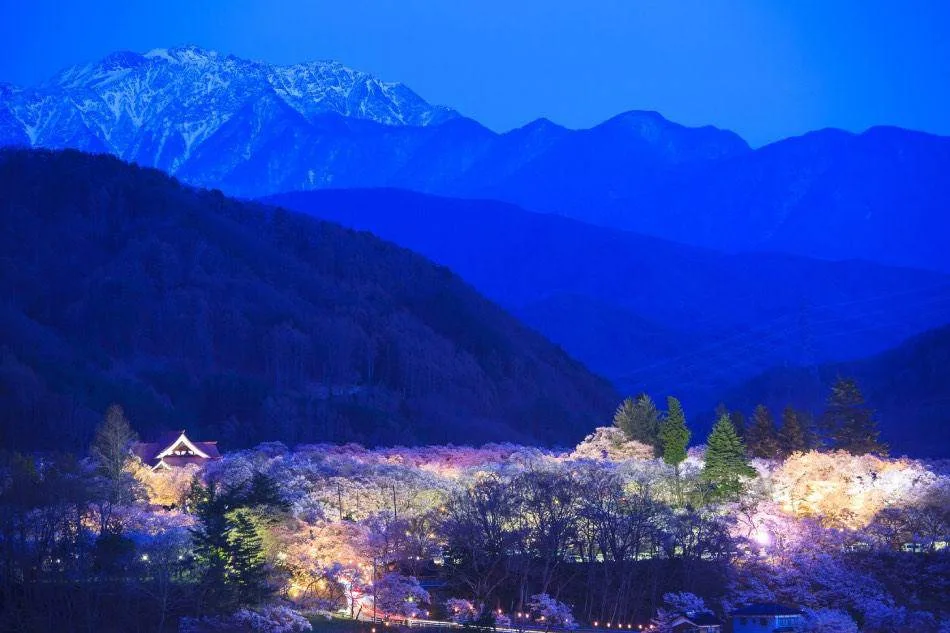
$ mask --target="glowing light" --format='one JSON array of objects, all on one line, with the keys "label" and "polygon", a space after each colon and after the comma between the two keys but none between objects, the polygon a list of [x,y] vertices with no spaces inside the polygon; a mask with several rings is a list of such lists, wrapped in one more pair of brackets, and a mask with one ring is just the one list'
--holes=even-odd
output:
[{"label": "glowing light", "polygon": [[766,547],[770,545],[772,540],[770,535],[768,531],[761,527],[755,530],[753,535],[753,539],[756,543],[762,547]]}]

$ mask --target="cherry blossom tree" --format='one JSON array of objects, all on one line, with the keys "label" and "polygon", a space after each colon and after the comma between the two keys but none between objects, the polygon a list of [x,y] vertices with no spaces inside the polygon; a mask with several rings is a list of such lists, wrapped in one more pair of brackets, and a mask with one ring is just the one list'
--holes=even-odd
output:
[{"label": "cherry blossom tree", "polygon": [[459,598],[451,598],[446,601],[445,606],[448,616],[451,621],[459,624],[473,621],[478,617],[479,609],[470,600]]},{"label": "cherry blossom tree", "polygon": [[552,627],[571,629],[578,628],[570,607],[545,593],[539,593],[531,596],[527,604],[529,610],[536,620],[542,623],[546,630]]},{"label": "cherry blossom tree", "polygon": [[705,613],[710,612],[702,598],[689,592],[671,592],[663,595],[663,607],[658,609],[656,618],[658,633],[672,633],[674,620],[683,615]]},{"label": "cherry blossom tree", "polygon": [[407,577],[397,573],[386,573],[373,584],[373,594],[378,612],[387,616],[401,616],[413,618],[419,617],[425,613],[424,605],[430,602],[431,598],[427,591],[423,589],[415,577]]},{"label": "cherry blossom tree", "polygon": [[805,623],[802,629],[803,633],[858,633],[858,628],[856,622],[845,612],[833,609],[819,609],[806,611]]}]

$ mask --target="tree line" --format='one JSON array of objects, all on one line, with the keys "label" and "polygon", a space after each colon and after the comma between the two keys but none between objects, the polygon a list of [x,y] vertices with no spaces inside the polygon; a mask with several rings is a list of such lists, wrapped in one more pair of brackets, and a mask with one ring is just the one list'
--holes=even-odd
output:
[{"label": "tree line", "polygon": [[[718,405],[715,412],[716,421],[706,443],[709,452],[716,461],[725,450],[724,460],[743,453],[750,457],[769,459],[781,459],[798,452],[820,449],[843,450],[855,455],[871,454],[886,455],[888,446],[879,440],[880,433],[872,410],[867,404],[856,381],[848,377],[839,377],[831,387],[825,410],[816,422],[810,413],[786,405],[781,414],[781,423],[777,424],[771,410],[765,405],[756,405],[749,419],[741,411],[731,411],[723,404]],[[684,460],[691,435],[680,403],[674,396],[667,397],[667,411],[661,411],[647,393],[625,399],[618,407],[612,421],[627,438],[653,447],[656,455],[675,468]]]}]

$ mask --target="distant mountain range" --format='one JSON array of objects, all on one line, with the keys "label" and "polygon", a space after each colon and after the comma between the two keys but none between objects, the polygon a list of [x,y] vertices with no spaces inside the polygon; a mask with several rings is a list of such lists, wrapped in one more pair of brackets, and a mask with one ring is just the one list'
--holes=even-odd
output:
[{"label": "distant mountain range", "polygon": [[[193,47],[157,49],[144,54],[117,52],[95,63],[68,68],[41,86],[30,88],[0,88],[0,143],[57,148],[70,147],[88,151],[112,153],[124,159],[175,173],[186,168],[200,148],[236,125],[242,127],[246,143],[274,134],[276,129],[253,129],[256,115],[269,108],[279,109],[285,119],[306,128],[327,113],[387,125],[426,126],[458,116],[452,110],[430,105],[402,84],[385,82],[332,61],[314,62],[281,66],[249,61]],[[227,155],[249,152],[250,147],[228,147]]]},{"label": "distant mountain range", "polygon": [[950,381],[947,376],[947,368],[950,364],[950,324],[918,335],[889,350],[871,357],[851,362],[825,364],[810,368],[776,368],[765,372],[732,391],[724,398],[730,405],[748,411],[757,403],[767,403],[777,415],[786,404],[813,410],[822,410],[830,386],[839,375],[856,377],[868,401],[876,410],[885,439],[890,445],[892,453],[950,458]]},{"label": "distant mountain range", "polygon": [[40,87],[0,89],[0,143],[106,151],[144,165],[159,167],[188,182],[247,197],[318,188],[393,187],[456,197],[499,199],[528,208],[726,251],[773,250],[828,259],[857,259],[950,272],[945,236],[950,233],[950,139],[896,128],[873,128],[860,135],[826,129],[753,150],[736,134],[711,127],[686,128],[651,112],[628,112],[587,130],[570,130],[543,119],[500,135],[449,109],[430,105],[402,84],[389,84],[331,61],[278,67],[190,47],[139,54],[119,52],[97,63],[68,69]]},{"label": "distant mountain range", "polygon": [[377,234],[444,264],[594,370],[611,379],[627,394],[646,390],[659,397],[669,394],[681,396],[696,419],[708,413],[734,386],[773,366],[794,366],[857,358],[883,351],[922,331],[950,322],[950,275],[856,261],[835,262],[771,253],[727,254],[615,229],[593,226],[555,215],[532,213],[507,203],[443,198],[397,190],[326,190],[267,197],[268,202]]},{"label": "distant mountain range", "polygon": [[378,238],[299,214],[226,198],[218,192],[192,190],[158,171],[130,166],[112,157],[32,150],[4,150],[0,152],[0,259],[0,439],[5,448],[59,448],[84,446],[109,402],[121,402],[137,429],[147,437],[163,429],[186,428],[231,448],[272,440],[289,442],[349,441],[392,444],[505,441],[572,444],[609,419],[619,397],[610,385],[482,296],[447,269]]}]

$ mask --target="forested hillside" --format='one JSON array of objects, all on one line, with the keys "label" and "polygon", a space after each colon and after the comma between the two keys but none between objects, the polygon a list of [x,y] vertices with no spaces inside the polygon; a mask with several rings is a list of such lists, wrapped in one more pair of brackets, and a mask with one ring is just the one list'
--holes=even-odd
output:
[{"label": "forested hillside", "polygon": [[294,213],[228,199],[219,192],[192,189],[157,171],[127,165],[112,157],[66,152],[7,150],[0,154],[0,258],[0,290],[0,424],[4,446],[66,448],[84,443],[109,402],[120,402],[142,435],[177,427],[234,448],[267,439],[295,442],[356,440],[371,443],[474,442],[515,438],[549,443],[577,441],[595,423],[607,418],[617,399],[612,387],[474,291],[450,271],[375,237]]},{"label": "forested hillside", "polygon": [[950,326],[943,326],[914,337],[891,349],[868,358],[850,362],[824,364],[814,368],[775,368],[752,379],[726,397],[729,406],[749,409],[759,403],[765,403],[777,411],[786,405],[817,411],[823,410],[828,387],[840,376],[854,376],[871,405],[875,408],[884,435],[890,445],[892,453],[947,457],[950,453],[950,381],[945,374],[950,363]]},{"label": "forested hillside", "polygon": [[888,349],[917,334],[950,321],[950,275],[855,261],[833,262],[773,253],[728,254],[624,231],[589,225],[559,216],[534,213],[506,203],[437,197],[396,190],[334,190],[292,193],[267,199],[271,202],[374,233],[449,266],[477,288],[629,394],[646,391],[660,397],[675,393],[696,417],[711,410],[731,388],[774,366],[799,366],[864,357]]}]

